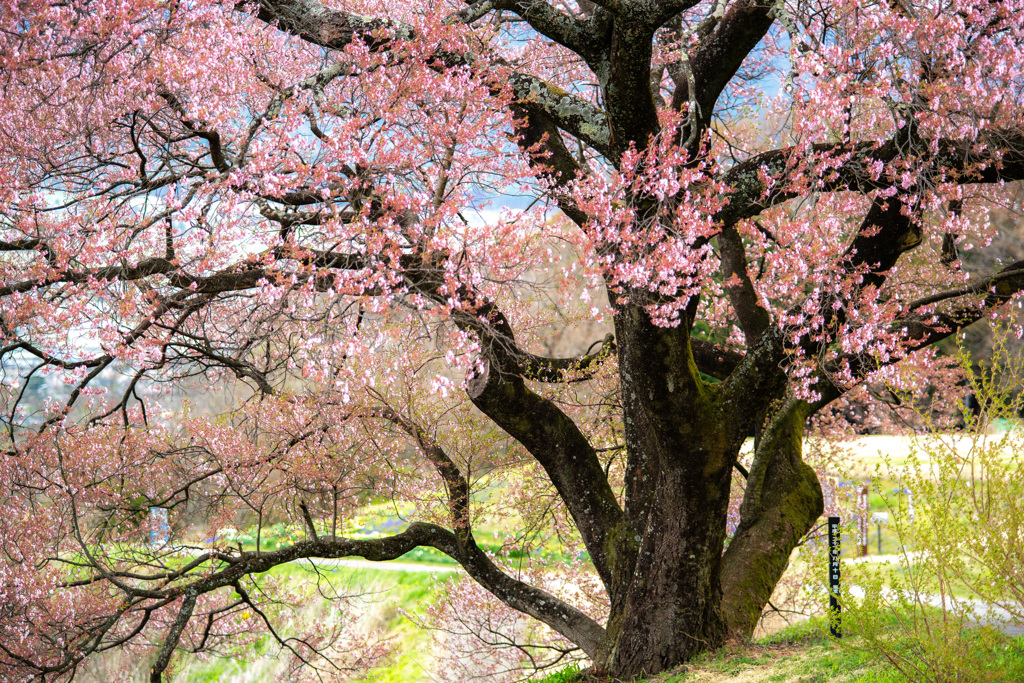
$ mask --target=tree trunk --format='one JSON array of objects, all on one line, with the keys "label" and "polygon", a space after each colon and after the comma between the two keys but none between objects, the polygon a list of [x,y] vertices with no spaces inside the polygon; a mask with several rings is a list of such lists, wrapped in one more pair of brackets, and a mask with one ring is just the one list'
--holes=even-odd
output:
[{"label": "tree trunk", "polygon": [[[659,431],[647,433],[634,422],[634,442],[647,445],[646,458],[658,464],[645,470],[658,475],[643,482],[652,495],[646,502],[647,516],[633,520],[640,546],[632,573],[617,577],[611,591],[612,607],[605,638],[595,664],[595,672],[624,680],[656,674],[723,645],[732,634],[749,638],[787,565],[793,549],[823,512],[823,496],[814,470],[801,461],[804,424],[811,411],[806,403],[790,399],[779,409],[759,439],[742,506],[740,526],[723,555],[732,463],[738,446],[731,437],[731,426],[711,420],[708,430],[688,428],[689,447]],[[678,449],[659,451],[658,447],[670,443]]]},{"label": "tree trunk", "polygon": [[623,680],[656,674],[724,644],[728,627],[722,607],[720,572],[733,463],[743,440],[716,387],[700,381],[690,350],[686,325],[667,329],[652,326],[645,312],[634,308],[617,317],[616,331],[620,344],[619,362],[627,453],[625,513],[630,531],[620,542],[631,561],[620,563],[609,587],[611,610],[604,641],[595,661],[596,672]]},{"label": "tree trunk", "polygon": [[824,506],[821,488],[814,470],[802,461],[802,441],[804,425],[809,412],[807,404],[793,400],[784,405],[767,426],[757,446],[741,508],[740,524],[722,559],[721,582],[723,593],[723,609],[731,633],[746,638],[751,636],[774,589],[788,565],[792,551],[822,513]]},{"label": "tree trunk", "polygon": [[613,607],[597,669],[618,679],[629,680],[642,675],[652,675],[691,659],[699,653],[719,647],[726,641],[727,625],[721,602],[720,564],[728,502],[728,472],[715,472],[713,477],[703,480],[693,477],[685,466],[665,470],[656,485],[657,492],[633,573],[618,578],[622,590],[613,590],[622,597]]}]

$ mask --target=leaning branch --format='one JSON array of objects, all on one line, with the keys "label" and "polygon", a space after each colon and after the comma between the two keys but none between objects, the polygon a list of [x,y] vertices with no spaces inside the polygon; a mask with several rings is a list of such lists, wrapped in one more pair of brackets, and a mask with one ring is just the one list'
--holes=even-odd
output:
[{"label": "leaning branch", "polygon": [[393,560],[418,547],[432,547],[446,554],[460,564],[470,576],[510,607],[537,619],[576,644],[590,656],[595,656],[605,630],[592,619],[578,609],[542,590],[513,578],[499,568],[473,543],[463,547],[456,534],[436,525],[418,522],[412,524],[402,533],[380,539],[351,539],[326,536],[304,540],[277,551],[241,552],[233,556],[229,565],[189,583],[171,588],[154,590],[144,587],[124,587],[125,592],[135,599],[140,598],[160,600],[170,597],[206,594],[224,587],[233,587],[245,576],[262,573],[281,565],[303,559],[333,559],[360,557],[373,561]]}]

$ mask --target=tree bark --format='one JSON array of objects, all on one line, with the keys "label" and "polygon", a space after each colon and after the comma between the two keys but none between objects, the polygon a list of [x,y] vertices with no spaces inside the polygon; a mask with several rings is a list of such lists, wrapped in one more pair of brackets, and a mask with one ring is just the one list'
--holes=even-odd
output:
[{"label": "tree bark", "polygon": [[782,407],[766,427],[757,445],[742,504],[740,524],[722,558],[721,583],[724,596],[723,607],[731,634],[745,638],[751,637],[774,589],[788,565],[793,550],[823,512],[824,506],[821,488],[814,470],[802,461],[802,436],[810,409],[805,402],[791,400]]},{"label": "tree bark", "polygon": [[622,597],[613,606],[596,669],[620,679],[629,680],[639,676],[656,674],[724,644],[727,632],[720,579],[721,550],[725,536],[725,518],[728,505],[728,472],[714,472],[706,479],[694,477],[690,467],[678,464],[664,469],[655,485],[656,491],[634,571],[618,578],[621,583],[614,592]]},{"label": "tree bark", "polygon": [[616,321],[627,455],[625,515],[631,537],[621,539],[621,556],[631,559],[619,565],[609,589],[611,609],[604,642],[595,661],[595,671],[624,680],[658,673],[723,644],[727,635],[719,568],[725,536],[732,467],[743,438],[719,388],[701,381],[690,348],[687,323],[668,329],[653,325],[642,309],[632,304],[624,307]]}]

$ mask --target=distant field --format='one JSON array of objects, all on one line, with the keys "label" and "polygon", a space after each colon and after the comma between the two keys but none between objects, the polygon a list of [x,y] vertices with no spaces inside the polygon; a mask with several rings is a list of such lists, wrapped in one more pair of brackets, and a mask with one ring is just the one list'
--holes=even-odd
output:
[{"label": "distant field", "polygon": [[[1009,434],[1005,432],[985,435],[976,439],[968,436],[945,433],[916,436],[866,435],[834,446],[852,451],[853,474],[866,477],[874,477],[878,467],[890,467],[889,475],[898,474],[906,465],[909,457],[913,454],[922,465],[930,463],[929,452],[936,450],[948,451],[953,449],[961,457],[966,458],[981,449],[995,448],[1007,459],[1015,456],[1012,445],[1020,440],[1020,433]],[[808,440],[808,446],[813,445],[813,440]]]}]

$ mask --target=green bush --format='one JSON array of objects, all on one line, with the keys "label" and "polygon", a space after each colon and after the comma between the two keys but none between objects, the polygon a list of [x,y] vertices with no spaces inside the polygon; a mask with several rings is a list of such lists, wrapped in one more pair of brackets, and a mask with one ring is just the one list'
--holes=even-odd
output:
[{"label": "green bush", "polygon": [[[1007,624],[1024,622],[1024,468],[1019,467],[1019,454],[1024,453],[1024,434],[1018,417],[1023,406],[1020,389],[1024,384],[1024,359],[1007,353],[1005,343],[996,343],[992,369],[973,370],[969,356],[962,349],[956,358],[983,410],[977,417],[960,405],[964,418],[964,429],[954,433],[933,433],[913,440],[912,453],[902,468],[879,473],[898,480],[900,487],[913,490],[914,513],[910,512],[904,495],[889,499],[890,522],[901,543],[898,566],[865,564],[850,566],[847,576],[855,589],[844,602],[844,622],[847,632],[861,637],[855,641],[878,654],[910,681],[942,683],[1024,680],[1024,651],[1019,640],[1000,632]],[[1011,428],[995,434],[995,424]]]}]

